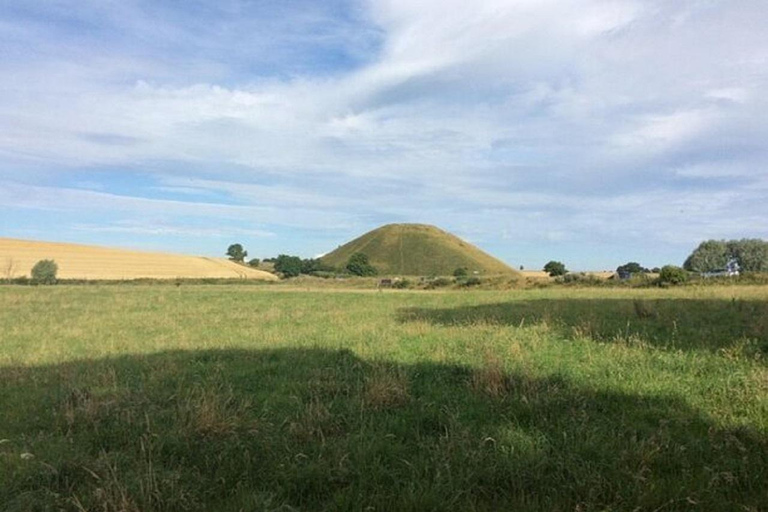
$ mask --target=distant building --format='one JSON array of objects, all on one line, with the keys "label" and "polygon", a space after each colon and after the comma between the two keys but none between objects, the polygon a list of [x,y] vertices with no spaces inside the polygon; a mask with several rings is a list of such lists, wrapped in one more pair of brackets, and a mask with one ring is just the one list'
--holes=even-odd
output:
[{"label": "distant building", "polygon": [[704,272],[701,274],[703,278],[720,277],[731,277],[740,275],[740,267],[737,260],[735,258],[728,261],[725,268],[712,270],[713,271]]}]

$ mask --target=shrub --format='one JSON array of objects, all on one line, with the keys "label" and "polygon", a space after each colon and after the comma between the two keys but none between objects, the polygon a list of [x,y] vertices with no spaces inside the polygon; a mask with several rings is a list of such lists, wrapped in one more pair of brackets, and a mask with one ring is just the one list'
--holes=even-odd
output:
[{"label": "shrub", "polygon": [[281,254],[274,261],[274,270],[280,273],[286,278],[295,277],[301,273],[302,265],[302,261],[300,257]]},{"label": "shrub", "polygon": [[393,282],[392,287],[392,288],[399,289],[405,289],[410,288],[412,283],[408,280],[407,279],[403,279],[401,280],[397,280]]},{"label": "shrub", "polygon": [[346,266],[346,270],[357,276],[372,276],[377,274],[377,271],[369,262],[368,256],[363,253],[355,253],[350,257]]},{"label": "shrub", "polygon": [[39,260],[34,266],[31,271],[32,280],[34,284],[55,284],[57,275],[58,267],[54,260]]},{"label": "shrub", "polygon": [[465,277],[469,274],[467,268],[463,267],[458,267],[460,268],[455,269],[453,273],[453,276],[457,278]]},{"label": "shrub", "polygon": [[682,268],[671,265],[666,265],[660,269],[659,282],[662,284],[670,284],[675,285],[683,283],[688,280],[688,273]]},{"label": "shrub", "polygon": [[460,286],[465,287],[469,287],[476,286],[481,284],[481,280],[477,277],[472,276],[468,278],[461,281],[460,282]]},{"label": "shrub", "polygon": [[260,264],[260,260],[257,258],[252,258],[248,263],[249,266],[252,267],[257,268]]}]

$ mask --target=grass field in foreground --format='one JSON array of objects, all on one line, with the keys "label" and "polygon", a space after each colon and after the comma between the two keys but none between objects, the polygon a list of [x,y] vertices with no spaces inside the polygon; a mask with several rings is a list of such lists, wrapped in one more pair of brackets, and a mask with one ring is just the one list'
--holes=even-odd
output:
[{"label": "grass field in foreground", "polygon": [[0,508],[4,511],[59,510],[139,511],[214,510],[768,510],[768,287],[716,287],[661,290],[556,289],[497,292],[408,293],[302,292],[244,286],[0,287]]}]

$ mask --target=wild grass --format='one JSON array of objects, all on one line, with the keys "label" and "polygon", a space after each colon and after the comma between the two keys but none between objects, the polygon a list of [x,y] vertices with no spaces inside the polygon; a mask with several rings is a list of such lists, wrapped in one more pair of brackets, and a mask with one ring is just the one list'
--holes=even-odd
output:
[{"label": "wild grass", "polygon": [[0,288],[0,510],[157,511],[170,510],[768,510],[768,313],[768,287],[716,287],[657,290],[607,289],[554,289],[501,292],[303,292],[280,287],[229,286]]}]

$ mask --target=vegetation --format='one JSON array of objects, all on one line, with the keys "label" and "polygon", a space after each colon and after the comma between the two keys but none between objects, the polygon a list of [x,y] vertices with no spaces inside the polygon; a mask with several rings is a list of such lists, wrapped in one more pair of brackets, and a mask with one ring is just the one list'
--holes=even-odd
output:
[{"label": "vegetation", "polygon": [[726,240],[709,240],[701,243],[685,261],[684,266],[686,270],[697,272],[707,272],[725,268],[729,260],[735,259],[743,271],[752,272],[768,272],[768,241],[756,239]]},{"label": "vegetation", "polygon": [[275,292],[265,287],[58,287],[46,290],[32,287],[0,287],[0,502],[4,511],[51,510],[191,511],[280,510],[764,510],[768,508],[768,372],[768,287],[588,290],[563,288],[514,292],[369,293]]},{"label": "vegetation", "polygon": [[627,274],[631,275],[636,274],[649,273],[650,271],[646,268],[642,267],[639,263],[635,262],[629,262],[616,268],[616,272],[620,274]]},{"label": "vegetation", "polygon": [[377,269],[370,264],[368,256],[363,253],[354,253],[349,259],[345,267],[348,272],[354,275],[363,277],[366,276],[372,276],[377,274]]},{"label": "vegetation", "polygon": [[283,254],[274,259],[274,270],[282,274],[286,278],[295,277],[301,274],[302,268],[302,259],[296,256],[291,256]]},{"label": "vegetation", "polygon": [[325,255],[320,259],[327,265],[343,269],[354,253],[364,253],[369,257],[370,263],[383,275],[418,276],[441,275],[450,277],[456,268],[464,267],[485,275],[518,275],[516,270],[487,254],[471,244],[433,226],[414,224],[390,224],[369,232]]},{"label": "vegetation", "polygon": [[242,245],[238,243],[229,246],[226,254],[232,262],[233,261],[243,263],[248,254],[248,252],[244,250]]},{"label": "vegetation", "polygon": [[31,279],[33,284],[38,284],[51,285],[56,284],[57,280],[58,265],[56,264],[54,260],[49,260],[48,259],[39,261],[31,268]]},{"label": "vegetation", "polygon": [[249,259],[248,264],[249,266],[254,268],[258,268],[261,262],[258,258],[254,258],[250,260]]},{"label": "vegetation", "polygon": [[684,283],[688,280],[688,273],[682,268],[671,265],[665,265],[660,271],[659,278],[659,282],[663,284],[669,284],[676,285]]},{"label": "vegetation", "polygon": [[548,262],[542,269],[552,277],[562,276],[566,274],[567,272],[566,268],[564,264],[558,261],[552,261]]},{"label": "vegetation", "polygon": [[456,268],[453,272],[453,276],[457,278],[462,278],[467,276],[468,274],[468,269],[465,267],[458,267],[460,268]]}]

